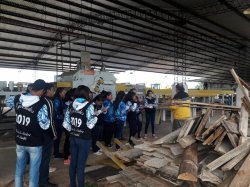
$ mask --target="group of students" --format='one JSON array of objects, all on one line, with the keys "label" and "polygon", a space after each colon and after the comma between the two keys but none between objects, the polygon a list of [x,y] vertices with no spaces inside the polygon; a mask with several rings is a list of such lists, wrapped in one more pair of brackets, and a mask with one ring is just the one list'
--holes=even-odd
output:
[{"label": "group of students", "polygon": [[[29,187],[52,187],[57,185],[49,182],[49,166],[53,148],[54,146],[54,158],[64,158],[64,164],[70,164],[69,173],[71,187],[84,187],[84,171],[91,144],[92,142],[92,150],[98,155],[102,153],[96,145],[96,140],[104,140],[106,147],[112,147],[112,137],[120,139],[123,137],[123,128],[127,120],[129,127],[129,143],[133,144],[130,138],[136,136],[141,139],[141,128],[142,130],[141,115],[144,108],[146,113],[145,138],[147,138],[148,126],[151,121],[152,134],[155,138],[154,124],[156,101],[151,90],[147,92],[144,105],[137,96],[135,90],[131,90],[126,94],[122,91],[118,92],[114,102],[112,102],[113,98],[111,92],[103,92],[92,99],[92,93],[87,86],[81,85],[74,89],[67,90],[63,88],[57,88],[55,95],[53,84],[47,83],[43,80],[39,79],[30,85],[26,93],[8,98],[6,102],[7,106],[15,109],[16,115],[16,131],[15,135],[16,143],[16,153],[17,157],[16,162],[15,187],[23,187],[23,179],[25,172],[25,167],[29,162]],[[63,132],[65,133],[64,150],[63,154],[59,152],[60,143]],[[115,148],[119,149],[118,144]]]}]

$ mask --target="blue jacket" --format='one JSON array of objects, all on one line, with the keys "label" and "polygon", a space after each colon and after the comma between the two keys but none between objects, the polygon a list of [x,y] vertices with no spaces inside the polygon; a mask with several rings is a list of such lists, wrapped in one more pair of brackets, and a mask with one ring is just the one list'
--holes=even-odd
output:
[{"label": "blue jacket", "polygon": [[64,118],[64,110],[66,109],[65,105],[61,99],[57,98],[56,97],[53,101],[54,109],[55,121],[63,122]]},{"label": "blue jacket", "polygon": [[106,99],[103,103],[103,108],[105,108],[108,110],[106,111],[108,112],[104,113],[104,120],[105,122],[109,122],[111,123],[115,121],[114,107],[113,103],[109,100]]},{"label": "blue jacket", "polygon": [[118,106],[117,110],[115,111],[115,115],[116,119],[121,120],[119,121],[123,121],[125,122],[127,118],[127,114],[126,105],[124,102],[125,101],[121,101]]}]

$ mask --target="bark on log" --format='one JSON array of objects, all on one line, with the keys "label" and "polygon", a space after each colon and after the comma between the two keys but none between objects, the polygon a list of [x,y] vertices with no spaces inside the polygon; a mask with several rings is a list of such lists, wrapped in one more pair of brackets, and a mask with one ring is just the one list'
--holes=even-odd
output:
[{"label": "bark on log", "polygon": [[182,180],[189,181],[197,182],[198,178],[198,167],[197,150],[197,143],[195,143],[185,148],[183,155],[183,159],[181,164],[180,165],[180,166],[179,172],[178,179]]}]

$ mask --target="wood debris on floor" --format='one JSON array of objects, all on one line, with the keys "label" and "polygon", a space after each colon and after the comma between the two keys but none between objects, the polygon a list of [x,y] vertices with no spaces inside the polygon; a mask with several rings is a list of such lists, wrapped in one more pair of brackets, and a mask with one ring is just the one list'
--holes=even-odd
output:
[{"label": "wood debris on floor", "polygon": [[204,113],[197,117],[187,120],[183,127],[174,131],[159,139],[152,142],[136,142],[135,148],[127,148],[113,153],[105,152],[122,170],[118,175],[106,179],[111,183],[118,181],[126,186],[168,186],[168,184],[179,186],[187,185],[188,186],[205,186],[209,187],[213,186],[246,187],[250,185],[250,139],[248,136],[248,117],[250,110],[250,101],[248,97],[249,86],[238,77],[234,70],[230,70],[239,86],[242,93],[241,105],[236,111],[236,107],[232,107],[232,110],[227,106],[227,112],[220,116],[211,124],[209,120],[213,109],[213,105],[206,105],[206,109]]}]

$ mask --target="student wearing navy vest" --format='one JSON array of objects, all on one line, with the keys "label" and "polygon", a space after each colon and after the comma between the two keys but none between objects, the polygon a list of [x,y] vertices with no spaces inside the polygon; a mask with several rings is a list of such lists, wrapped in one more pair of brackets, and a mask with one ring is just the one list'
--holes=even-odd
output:
[{"label": "student wearing navy vest", "polygon": [[70,147],[71,157],[69,173],[70,177],[70,187],[84,187],[85,179],[84,175],[85,165],[88,157],[89,151],[91,144],[91,131],[97,122],[97,118],[94,114],[94,108],[92,104],[89,100],[90,91],[88,87],[82,85],[78,86],[75,92],[75,99],[73,103],[69,106],[65,114],[64,122],[62,126],[70,132]]},{"label": "student wearing navy vest", "polygon": [[66,90],[67,89],[59,87],[61,88],[57,88],[57,89],[55,93],[53,100],[54,109],[55,121],[56,130],[57,134],[57,138],[54,142],[54,157],[57,159],[63,158],[63,154],[59,152],[60,144],[61,139],[63,130],[62,124],[64,119],[64,112],[65,106],[63,101],[65,97],[66,91]]},{"label": "student wearing navy vest", "polygon": [[92,130],[92,151],[93,151],[95,155],[99,156],[103,154],[102,153],[100,149],[96,144],[96,142],[102,138],[103,127],[103,123],[104,113],[103,115],[101,108],[102,110],[103,98],[101,94],[98,94],[93,100],[93,104],[94,108],[95,116],[97,116],[98,120],[93,129]]},{"label": "student wearing navy vest", "polygon": [[41,162],[42,156],[43,140],[44,130],[47,130],[49,127],[51,122],[48,113],[48,108],[46,104],[46,100],[42,97],[41,97],[44,93],[46,86],[45,80],[37,79],[32,85],[31,93],[19,95],[14,97],[10,97],[7,101],[6,105],[9,107],[14,107],[16,114],[16,131],[15,135],[16,143],[16,153],[17,157],[16,162],[15,187],[23,187],[23,178],[25,173],[25,169],[28,157],[29,157],[30,161],[29,166],[29,187],[38,187],[39,179],[39,170]]},{"label": "student wearing navy vest", "polygon": [[147,135],[149,123],[151,123],[152,136],[156,138],[155,131],[154,126],[155,128],[155,123],[154,125],[155,120],[155,116],[156,108],[155,109],[156,105],[157,107],[156,100],[153,96],[153,92],[152,90],[148,90],[144,101],[144,104],[146,116],[146,122],[145,129],[144,138],[147,138]]},{"label": "student wearing navy vest", "polygon": [[[116,98],[114,102],[114,107],[116,122],[115,136],[114,137],[120,140],[122,137],[123,128],[126,121],[127,117],[126,103],[124,102],[125,96],[125,92],[123,91],[119,91],[117,94]],[[116,145],[117,150],[118,149],[120,148],[119,145]]]},{"label": "student wearing navy vest", "polygon": [[105,146],[109,147],[113,147],[112,146],[111,142],[114,131],[115,119],[114,110],[114,106],[112,102],[112,93],[110,92],[106,92],[104,98],[103,106],[104,118],[104,138]]},{"label": "student wearing navy vest", "polygon": [[126,97],[126,104],[128,111],[128,115],[127,115],[129,126],[129,142],[131,145],[135,145],[134,144],[131,139],[131,137],[135,137],[135,136],[137,132],[137,114],[136,110],[138,105],[137,106],[136,93],[134,92],[128,92],[128,93]]},{"label": "student wearing navy vest", "polygon": [[[44,141],[42,155],[42,159],[40,167],[39,183],[39,187],[57,187],[57,185],[50,182],[49,181],[50,161],[52,152],[53,144],[53,143],[57,136],[56,134],[56,130],[54,124],[54,111],[52,99],[54,94],[54,85],[51,83],[47,83],[46,86],[46,91],[44,97],[44,98],[46,101],[46,105],[48,109],[48,113],[51,123],[49,129],[44,132]],[[53,168],[54,170],[57,168]]]}]

